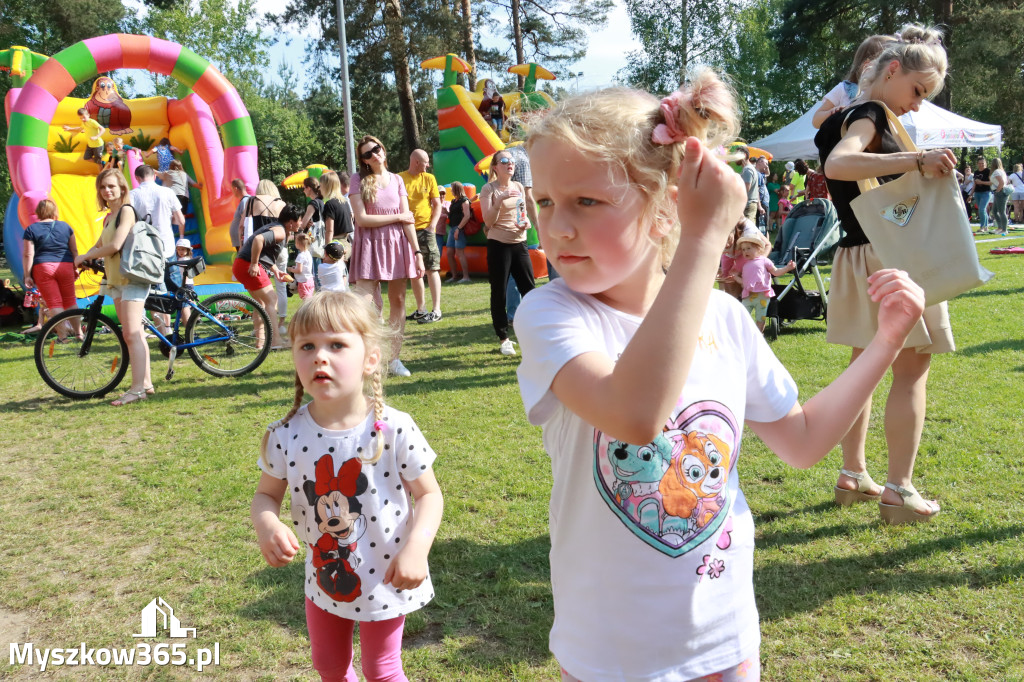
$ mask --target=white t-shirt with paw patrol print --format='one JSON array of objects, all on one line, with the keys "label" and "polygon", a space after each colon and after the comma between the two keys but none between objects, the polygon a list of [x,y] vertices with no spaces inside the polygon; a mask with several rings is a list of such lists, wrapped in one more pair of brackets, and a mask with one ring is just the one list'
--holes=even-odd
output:
[{"label": "white t-shirt with paw patrol print", "polygon": [[549,646],[562,667],[578,679],[594,682],[685,681],[737,666],[758,653],[760,640],[752,577],[754,534],[752,517],[739,486],[736,468],[744,420],[771,422],[784,417],[797,401],[797,387],[737,300],[713,290],[700,330],[699,344],[683,392],[660,437],[644,446],[629,445],[601,432],[561,405],[549,387],[565,363],[586,352],[598,352],[617,360],[643,319],[618,311],[557,281],[531,292],[516,313],[515,326],[523,357],[518,373],[521,393],[530,422],[543,427],[543,443],[551,458],[554,481],[550,505],[552,589],[556,611]]},{"label": "white t-shirt with paw patrol print", "polygon": [[414,480],[431,467],[436,456],[409,414],[385,407],[385,449],[380,460],[372,465],[360,461],[376,452],[373,412],[355,428],[338,431],[319,427],[303,405],[286,425],[278,422],[268,427],[267,461],[259,460],[260,469],[269,475],[288,481],[294,530],[306,552],[306,596],[325,611],[356,621],[381,621],[407,614],[422,607],[435,596],[429,575],[418,588],[400,591],[383,582],[388,566],[407,541],[411,518],[411,498],[402,482]]}]

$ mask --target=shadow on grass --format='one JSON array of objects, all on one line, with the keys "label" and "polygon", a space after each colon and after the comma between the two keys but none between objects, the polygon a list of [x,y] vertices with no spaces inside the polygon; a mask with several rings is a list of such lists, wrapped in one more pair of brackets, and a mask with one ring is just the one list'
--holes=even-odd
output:
[{"label": "shadow on grass", "polygon": [[[531,665],[542,665],[549,660],[548,635],[554,617],[547,558],[550,544],[547,534],[507,544],[490,544],[460,539],[436,541],[430,553],[430,569],[436,598],[407,622],[404,649],[443,647],[449,665],[455,670],[499,666],[501,662],[525,662]],[[303,562],[295,561],[283,568],[265,568],[252,574],[247,581],[254,590],[266,594],[263,598],[244,605],[237,613],[246,619],[267,620],[308,636],[305,620],[303,586],[305,578]]]},{"label": "shadow on grass", "polygon": [[[979,530],[973,533],[937,537],[887,551],[866,552],[857,556],[828,559],[796,565],[784,560],[760,565],[755,572],[755,592],[761,617],[766,620],[781,620],[802,612],[814,612],[837,597],[870,593],[927,593],[934,590],[962,586],[979,589],[1024,579],[1024,563],[1011,563],[970,570],[904,570],[904,565],[929,558],[936,553],[952,553],[972,546],[1015,539],[1024,535],[1024,526],[1017,525]],[[796,540],[848,535],[851,529],[847,523],[839,526],[824,527],[807,536],[801,533],[768,533],[760,536],[759,549],[789,546]],[[879,533],[888,532],[880,528]]]},{"label": "shadow on grass", "polygon": [[[266,372],[257,371],[240,377],[216,377],[205,375],[210,381],[199,386],[163,380],[162,375],[157,369],[159,363],[153,361],[153,374],[156,393],[145,401],[147,405],[157,408],[162,400],[172,399],[225,398],[249,397],[262,393],[289,397],[288,392],[293,385],[294,369],[271,370]],[[114,388],[102,397],[86,399],[69,399],[55,392],[46,397],[0,402],[0,412],[35,412],[52,408],[64,411],[78,411],[91,409],[98,404],[112,401],[131,386],[127,375],[119,386]]]},{"label": "shadow on grass", "polygon": [[956,298],[973,298],[993,296],[1009,296],[1017,294],[1024,293],[1024,287],[1012,289],[979,288],[961,294]]},{"label": "shadow on grass", "polygon": [[[958,348],[957,353],[962,356],[974,356],[1003,351],[1015,351],[1020,349],[1024,343],[1020,338],[1012,338],[978,344],[963,348]],[[1020,372],[1022,368],[1016,368]]]}]

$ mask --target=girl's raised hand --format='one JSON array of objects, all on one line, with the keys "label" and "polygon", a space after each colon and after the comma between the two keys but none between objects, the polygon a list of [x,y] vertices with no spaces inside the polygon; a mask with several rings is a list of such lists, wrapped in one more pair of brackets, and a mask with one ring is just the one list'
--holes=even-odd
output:
[{"label": "girl's raised hand", "polygon": [[678,179],[677,210],[684,237],[695,238],[708,235],[719,245],[725,242],[728,233],[743,216],[746,200],[746,189],[739,174],[719,159],[696,138],[690,137],[684,142],[684,155]]},{"label": "girl's raised hand", "polygon": [[300,546],[292,530],[279,521],[273,527],[263,532],[259,533],[258,540],[261,552],[269,565],[273,567],[282,567],[289,563],[295,556]]},{"label": "girl's raised hand", "polygon": [[925,307],[925,298],[923,290],[911,280],[906,272],[894,269],[882,269],[868,276],[868,292],[873,302],[879,303],[878,324],[878,334],[897,347],[901,348],[910,332],[921,316]]}]

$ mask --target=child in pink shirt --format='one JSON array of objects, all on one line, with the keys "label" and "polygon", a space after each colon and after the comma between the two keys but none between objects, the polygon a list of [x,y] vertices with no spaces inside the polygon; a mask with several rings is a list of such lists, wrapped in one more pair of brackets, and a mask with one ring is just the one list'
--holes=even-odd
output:
[{"label": "child in pink shirt", "polygon": [[741,300],[745,308],[753,315],[759,330],[764,331],[765,320],[769,299],[775,295],[772,286],[772,277],[782,275],[795,269],[795,262],[791,261],[783,268],[778,268],[767,258],[770,248],[769,242],[755,227],[746,228],[737,242],[737,246],[744,259],[737,259],[732,270],[733,278],[742,285]]}]

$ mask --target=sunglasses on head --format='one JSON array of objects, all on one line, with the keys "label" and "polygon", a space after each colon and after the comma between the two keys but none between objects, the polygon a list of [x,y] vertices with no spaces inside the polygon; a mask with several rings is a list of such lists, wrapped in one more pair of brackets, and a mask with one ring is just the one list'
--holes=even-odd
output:
[{"label": "sunglasses on head", "polygon": [[382,149],[381,145],[377,144],[371,148],[360,155],[362,160],[368,160],[375,154],[381,151]]}]

